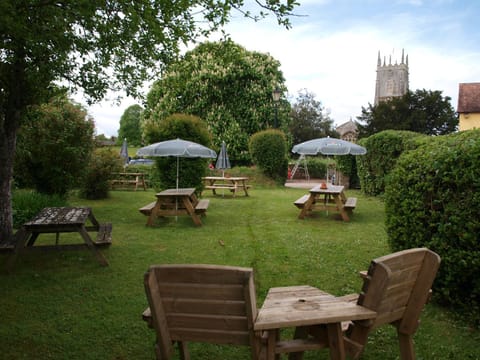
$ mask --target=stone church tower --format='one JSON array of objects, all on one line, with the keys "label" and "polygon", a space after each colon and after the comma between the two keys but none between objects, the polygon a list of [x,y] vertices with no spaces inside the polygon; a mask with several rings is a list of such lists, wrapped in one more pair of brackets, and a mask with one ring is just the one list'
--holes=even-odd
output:
[{"label": "stone church tower", "polygon": [[384,56],[383,63],[382,65],[380,53],[378,53],[376,85],[375,94],[374,105],[376,105],[380,102],[396,97],[402,96],[407,93],[409,86],[408,59],[408,54],[405,59],[404,50],[402,50],[401,62],[399,65],[396,60],[394,65],[392,65],[392,57],[390,54],[388,65]]}]

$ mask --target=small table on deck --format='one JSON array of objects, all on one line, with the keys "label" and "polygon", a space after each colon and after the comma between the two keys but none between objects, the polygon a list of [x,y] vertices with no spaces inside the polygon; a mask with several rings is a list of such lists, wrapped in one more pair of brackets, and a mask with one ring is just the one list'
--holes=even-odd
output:
[{"label": "small table on deck", "polygon": [[204,180],[205,188],[212,190],[213,194],[216,195],[216,190],[228,190],[232,192],[234,198],[238,190],[244,190],[245,196],[249,196],[248,192],[248,188],[251,186],[247,184],[249,177],[228,177],[210,176],[201,178]]},{"label": "small table on deck", "polygon": [[274,360],[276,353],[288,352],[288,341],[282,342],[285,346],[283,350],[276,348],[279,341],[279,330],[284,328],[310,326],[322,324],[326,326],[331,359],[345,360],[345,350],[341,322],[357,320],[371,319],[376,317],[376,312],[355,304],[344,301],[314,287],[304,285],[302,286],[280,287],[270,289],[257,317],[254,326],[255,331],[268,331],[267,348],[267,360]]},{"label": "small table on deck", "polygon": [[149,215],[147,222],[147,226],[152,226],[156,217],[170,216],[187,215],[191,217],[196,226],[201,226],[202,222],[199,215],[205,215],[206,209],[208,206],[208,200],[199,201],[195,193],[195,188],[180,188],[178,189],[168,189],[156,194],[157,199],[155,203],[150,204],[152,207],[149,212],[140,210],[144,214]]},{"label": "small table on deck", "polygon": [[[347,199],[344,192],[344,186],[328,184],[325,189],[318,185],[309,190],[310,196],[303,206],[299,215],[299,219],[302,219],[314,210],[321,210],[328,211],[330,210],[339,212],[344,221],[349,221],[350,219],[345,208],[345,204]],[[321,197],[323,194],[323,200]]]},{"label": "small table on deck", "polygon": [[[50,249],[71,248],[75,249],[87,247],[95,256],[101,265],[107,266],[108,262],[96,246],[111,244],[111,224],[104,224],[100,225],[90,208],[86,207],[49,207],[44,209],[31,220],[24,224],[16,236],[17,238],[13,253],[7,262],[7,268],[10,268],[14,263],[19,253],[28,250],[33,250],[34,248],[45,249]],[[59,233],[79,232],[86,244],[69,244],[59,245]],[[43,233],[56,233],[56,245],[51,245],[33,246],[38,236]],[[97,240],[93,241],[87,231],[94,231],[98,232]],[[85,226],[88,219],[92,225]]]}]

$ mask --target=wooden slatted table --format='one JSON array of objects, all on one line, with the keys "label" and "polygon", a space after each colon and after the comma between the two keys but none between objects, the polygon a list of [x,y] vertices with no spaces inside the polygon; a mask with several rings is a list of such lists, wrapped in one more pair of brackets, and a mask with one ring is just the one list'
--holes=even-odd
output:
[{"label": "wooden slatted table", "polygon": [[281,342],[282,346],[280,348],[279,330],[285,328],[318,325],[324,324],[327,329],[331,358],[341,360],[345,359],[341,321],[371,319],[376,317],[376,312],[355,304],[346,302],[314,287],[304,285],[302,286],[280,287],[270,289],[254,324],[254,331],[268,331],[267,350],[267,359],[275,360],[275,355],[280,353],[307,350],[297,346],[294,340]]},{"label": "wooden slatted table", "polygon": [[229,177],[211,176],[201,178],[204,180],[205,189],[212,190],[213,194],[216,195],[218,190],[227,190],[231,192],[234,198],[238,191],[243,191],[245,195],[249,197],[248,190],[251,186],[247,183],[249,179],[248,177]]},{"label": "wooden slatted table", "polygon": [[[87,207],[49,207],[44,209],[31,220],[23,225],[16,237],[17,238],[13,252],[7,261],[7,269],[11,269],[20,253],[36,248],[44,250],[69,248],[75,249],[87,247],[94,255],[102,266],[107,266],[108,262],[98,248],[99,246],[111,244],[111,232],[112,228],[111,224],[99,224],[91,209]],[[79,232],[85,244],[59,244],[59,233]],[[38,236],[43,233],[56,233],[56,245],[49,245],[33,246]],[[94,242],[88,232],[93,231],[97,232],[97,238]],[[92,224],[87,226],[87,221]]]}]

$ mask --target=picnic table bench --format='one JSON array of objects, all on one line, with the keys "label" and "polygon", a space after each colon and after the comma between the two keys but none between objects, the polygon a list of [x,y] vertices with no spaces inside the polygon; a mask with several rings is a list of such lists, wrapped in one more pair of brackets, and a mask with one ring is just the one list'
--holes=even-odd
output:
[{"label": "picnic table bench", "polygon": [[247,185],[248,177],[235,177],[213,176],[208,176],[202,178],[204,182],[204,188],[212,191],[215,196],[217,194],[216,190],[227,190],[231,192],[234,198],[239,190],[243,190],[245,195],[248,196],[248,189],[252,186],[248,184]]},{"label": "picnic table bench", "polygon": [[[112,241],[111,235],[112,231],[112,224],[108,223],[100,224],[95,217],[91,209],[87,207],[46,207],[31,220],[25,223],[14,236],[15,243],[11,244],[13,252],[7,261],[7,271],[12,268],[19,254],[23,252],[38,249],[42,250],[59,249],[81,249],[87,247],[95,256],[101,265],[107,266],[108,262],[97,248],[102,247],[109,246]],[[69,233],[71,232],[78,232],[81,236],[84,242],[83,244],[59,244],[60,233]],[[56,234],[55,245],[49,245],[33,246],[39,235],[45,233],[51,233]],[[92,240],[88,232],[97,232],[96,240]],[[87,220],[92,224],[87,226]]]},{"label": "picnic table bench", "polygon": [[122,172],[124,173],[113,173],[114,179],[110,179],[110,184],[112,191],[116,188],[134,188],[135,192],[141,186],[145,191],[147,188],[145,178],[145,173],[128,173]]}]

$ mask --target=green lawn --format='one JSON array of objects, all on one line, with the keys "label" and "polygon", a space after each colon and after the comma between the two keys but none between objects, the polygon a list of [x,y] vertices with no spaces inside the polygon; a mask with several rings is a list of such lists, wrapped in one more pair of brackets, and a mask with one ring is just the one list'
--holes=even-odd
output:
[{"label": "green lawn", "polygon": [[[371,259],[390,252],[386,239],[383,203],[377,198],[366,197],[357,191],[348,191],[348,195],[358,197],[357,207],[350,222],[342,222],[325,213],[303,220],[298,219],[299,210],[291,204],[307,190],[278,187],[253,186],[250,197],[213,197],[209,192],[203,195],[211,200],[203,227],[194,227],[191,219],[184,217],[174,218],[153,228],[145,228],[146,218],[137,209],[154,200],[154,191],[113,191],[109,200],[87,201],[73,197],[69,204],[91,206],[100,222],[113,222],[113,245],[103,252],[111,265],[102,268],[88,251],[55,252],[26,254],[17,262],[13,275],[0,274],[0,299],[0,359],[113,359],[154,359],[154,333],[141,319],[141,313],[147,305],[143,287],[143,274],[152,263],[209,263],[254,267],[259,308],[270,287],[307,284],[338,295],[359,291],[361,283],[356,271],[366,269]],[[470,328],[447,311],[430,303],[422,316],[422,322],[415,338],[418,359],[480,359],[480,332]],[[382,328],[370,336],[363,359],[399,359],[394,329]],[[200,344],[192,344],[192,359],[249,359],[248,349]],[[329,359],[328,351],[307,354],[304,359]],[[75,234],[61,235],[61,242],[82,240]],[[42,235],[38,242],[54,243],[54,236]],[[0,256],[0,265],[7,258],[3,252]]]}]

